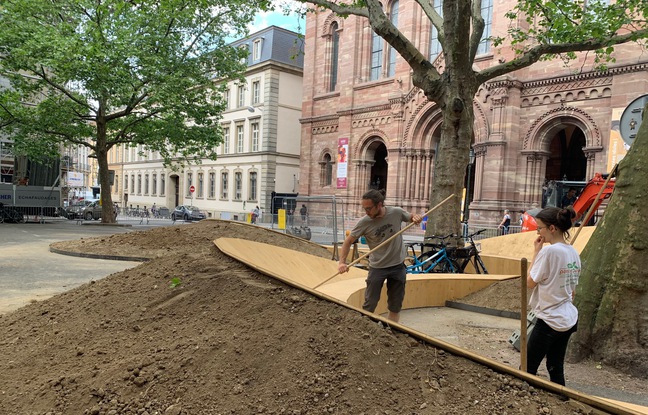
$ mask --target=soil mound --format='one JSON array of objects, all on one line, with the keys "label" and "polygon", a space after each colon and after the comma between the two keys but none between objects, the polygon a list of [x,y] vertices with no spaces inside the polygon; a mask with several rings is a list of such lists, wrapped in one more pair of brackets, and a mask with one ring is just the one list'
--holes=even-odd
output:
[{"label": "soil mound", "polygon": [[422,343],[358,313],[314,297],[258,273],[220,253],[211,241],[219,237],[236,237],[270,243],[321,256],[331,255],[323,248],[300,239],[245,224],[207,220],[194,224],[53,244],[56,249],[151,258],[148,262],[0,317],[0,414],[96,415],[129,414],[145,415],[220,414],[567,414],[583,413],[577,406],[519,380]]}]

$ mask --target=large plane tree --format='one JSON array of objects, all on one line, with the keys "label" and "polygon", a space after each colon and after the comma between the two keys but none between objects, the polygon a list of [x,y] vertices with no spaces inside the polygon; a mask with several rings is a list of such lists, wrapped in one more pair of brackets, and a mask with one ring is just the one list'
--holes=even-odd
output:
[{"label": "large plane tree", "polygon": [[215,79],[224,80],[240,78],[245,67],[241,62],[247,51],[229,46],[227,40],[245,33],[247,26],[259,10],[269,9],[269,0],[209,0],[198,1],[178,0],[140,1],[110,0],[98,1],[84,0],[6,0],[0,6],[0,76],[10,80],[10,87],[0,91],[0,128],[15,141],[13,152],[40,158],[58,155],[64,146],[73,145],[87,146],[97,156],[104,222],[113,222],[107,154],[116,145],[139,146],[160,153],[167,163],[198,160],[215,156],[214,150],[223,138],[217,121],[225,107],[221,95],[203,87]]},{"label": "large plane tree", "polygon": [[619,164],[614,194],[608,207],[582,254],[583,267],[575,302],[579,311],[578,330],[572,342],[571,357],[577,360],[588,357],[644,378],[648,372],[648,270],[646,218],[648,214],[648,204],[645,199],[648,186],[648,172],[647,168],[648,152],[648,105],[643,110],[643,122],[630,150]]},{"label": "large plane tree", "polygon": [[[474,126],[473,99],[480,86],[492,79],[532,65],[541,60],[561,58],[568,62],[577,57],[576,52],[590,51],[602,67],[612,58],[613,46],[628,42],[645,40],[648,35],[648,3],[644,0],[620,0],[612,2],[596,0],[522,0],[506,15],[511,21],[506,37],[490,39],[494,46],[509,44],[517,53],[513,59],[480,70],[474,63],[485,25],[481,12],[481,0],[442,0],[442,14],[433,8],[437,0],[412,0],[409,7],[419,7],[438,32],[438,39],[443,51],[443,69],[439,70],[429,61],[427,52],[418,50],[413,42],[391,23],[379,0],[362,0],[352,3],[333,2],[325,0],[303,0],[343,16],[354,15],[367,18],[374,32],[386,40],[410,65],[415,86],[421,89],[429,100],[437,104],[442,114],[441,136],[436,161],[431,207],[453,194],[461,194],[464,181],[463,174],[468,161]],[[582,279],[581,324],[585,329],[578,343],[581,347],[577,356],[586,357],[593,352],[606,361],[627,368],[634,359],[645,373],[646,369],[648,340],[645,311],[647,307],[645,253],[646,235],[642,212],[648,205],[640,200],[645,190],[645,159],[639,149],[637,155],[624,161],[620,174],[629,176],[619,181],[618,188],[633,183],[633,194],[613,196],[607,214],[617,216],[617,220],[607,219],[609,226],[601,227],[593,237],[598,242],[582,256],[586,271]],[[427,235],[460,233],[460,204],[458,199],[443,206],[427,223]],[[631,340],[627,347],[618,348],[615,343]],[[646,140],[637,140],[634,147],[644,147]],[[637,220],[624,221],[629,217]]]}]

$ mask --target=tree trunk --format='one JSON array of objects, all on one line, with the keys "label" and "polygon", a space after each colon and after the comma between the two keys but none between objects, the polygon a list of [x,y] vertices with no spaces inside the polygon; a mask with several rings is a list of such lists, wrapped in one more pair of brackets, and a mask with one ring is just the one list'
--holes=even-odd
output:
[{"label": "tree trunk", "polygon": [[101,190],[100,199],[102,207],[102,223],[116,223],[116,216],[112,200],[110,180],[108,166],[108,150],[106,142],[106,126],[105,122],[97,122],[97,136],[95,153],[97,157],[99,172],[99,182]]},{"label": "tree trunk", "polygon": [[588,357],[632,374],[644,377],[648,371],[648,229],[646,219],[648,215],[648,204],[646,198],[648,181],[648,105],[644,110],[644,121],[631,148],[619,165],[615,189],[604,216],[581,255],[583,267],[575,300],[579,313],[578,331],[573,338],[570,350],[570,359],[580,360]]},{"label": "tree trunk", "polygon": [[433,192],[430,199],[430,209],[452,194],[456,197],[435,211],[427,221],[426,236],[439,235],[446,235],[452,233],[461,234],[461,209],[460,202],[462,194],[463,180],[469,158],[469,152],[473,134],[474,113],[472,103],[473,92],[459,91],[459,87],[454,87],[455,92],[448,88],[448,102],[441,106],[443,120],[439,145],[435,156]]}]

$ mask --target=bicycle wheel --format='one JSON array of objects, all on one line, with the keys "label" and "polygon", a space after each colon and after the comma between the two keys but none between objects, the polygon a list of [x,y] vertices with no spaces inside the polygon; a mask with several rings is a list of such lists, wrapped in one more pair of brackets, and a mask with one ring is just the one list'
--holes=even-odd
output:
[{"label": "bicycle wheel", "polygon": [[477,273],[480,274],[488,274],[488,272],[481,258],[477,253],[474,258],[474,265]]},{"label": "bicycle wheel", "polygon": [[448,259],[444,261],[436,268],[441,270],[440,271],[440,272],[445,273],[456,273],[460,272],[460,268],[456,261],[454,259],[446,258]]}]

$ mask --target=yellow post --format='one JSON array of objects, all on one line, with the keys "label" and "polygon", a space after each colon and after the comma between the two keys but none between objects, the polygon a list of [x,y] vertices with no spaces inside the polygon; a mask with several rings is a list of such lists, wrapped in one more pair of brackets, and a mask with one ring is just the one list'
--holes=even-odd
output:
[{"label": "yellow post", "polygon": [[285,229],[286,227],[286,210],[284,209],[279,209],[278,212],[278,229]]}]

